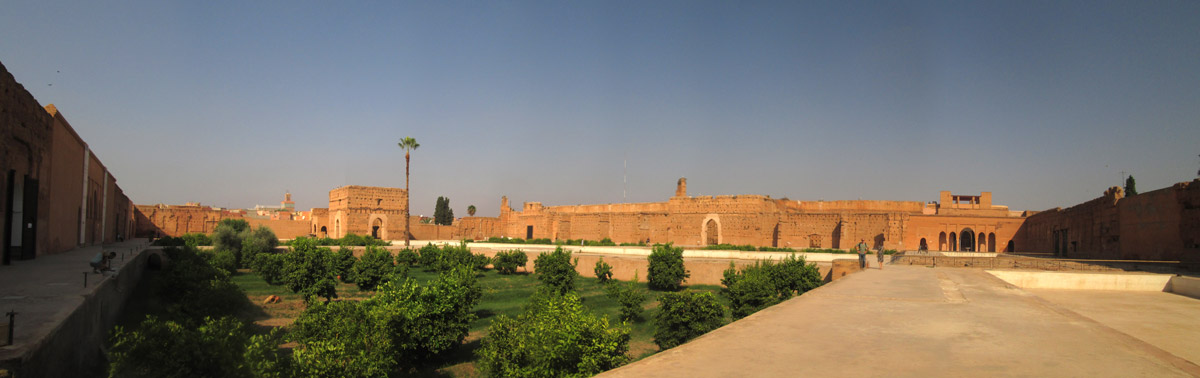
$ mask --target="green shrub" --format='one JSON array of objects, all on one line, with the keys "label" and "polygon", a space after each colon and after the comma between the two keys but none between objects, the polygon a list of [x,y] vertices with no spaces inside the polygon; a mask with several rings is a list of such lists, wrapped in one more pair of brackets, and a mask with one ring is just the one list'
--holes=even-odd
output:
[{"label": "green shrub", "polygon": [[376,287],[396,272],[392,257],[388,251],[382,248],[374,246],[368,246],[361,258],[354,263],[352,269],[355,282],[361,291],[366,291],[375,290]]},{"label": "green shrub", "polygon": [[243,219],[226,218],[221,220],[215,228],[213,234],[212,239],[214,250],[219,251],[224,250],[233,251],[239,260],[241,259],[242,244],[243,240],[247,237],[250,231],[250,227],[247,221]]},{"label": "green shrub", "polygon": [[553,252],[547,253],[543,253],[535,259],[535,270],[541,283],[554,292],[563,294],[575,290],[575,278],[579,275],[576,269],[577,260],[571,260],[571,251],[566,251],[560,246]]},{"label": "green shrub", "polygon": [[158,239],[154,241],[153,245],[158,246],[170,246],[181,247],[186,245],[194,247],[201,246],[208,246],[212,244],[212,240],[208,235],[201,233],[189,233],[178,237],[171,237],[169,236]]},{"label": "green shrub", "polygon": [[392,373],[397,367],[396,357],[388,341],[388,336],[383,330],[383,325],[374,314],[375,306],[373,300],[361,301],[337,301],[325,303],[316,303],[308,307],[292,324],[288,338],[298,343],[293,353],[296,376],[311,377],[384,377]]},{"label": "green shrub", "polygon": [[516,273],[518,267],[524,268],[527,262],[527,257],[526,253],[518,249],[519,250],[504,251],[498,252],[495,257],[493,265],[500,274],[512,274]]},{"label": "green shrub", "polygon": [[186,246],[182,248],[168,247],[163,249],[169,263],[164,265],[163,271],[150,284],[154,295],[162,299],[166,318],[170,320],[193,321],[208,316],[218,317],[236,314],[249,303],[241,289],[229,279],[229,275],[226,271],[216,268],[207,260],[198,254],[194,248]]},{"label": "green shrub", "polygon": [[260,227],[251,231],[247,230],[238,235],[242,238],[241,245],[240,254],[237,261],[239,267],[248,267],[255,260],[255,256],[261,253],[272,252],[279,243],[274,233],[271,229],[261,225]]},{"label": "green shrub", "polygon": [[292,244],[290,253],[285,254],[285,261],[282,280],[291,291],[302,294],[306,302],[310,302],[314,297],[322,297],[327,300],[337,297],[332,251],[326,247],[317,247],[312,240]]},{"label": "green shrub", "polygon": [[431,360],[460,345],[468,333],[470,323],[476,319],[473,311],[482,297],[483,292],[477,281],[475,271],[468,266],[459,266],[439,274],[437,278],[424,286],[420,286],[412,279],[389,281],[381,285],[372,300],[377,306],[374,313],[382,323],[384,334],[390,335],[390,344],[402,364],[406,366],[416,366]]},{"label": "green shrub", "polygon": [[490,260],[481,260],[476,258],[465,244],[457,245],[445,245],[439,248],[437,253],[433,254],[433,260],[429,266],[426,266],[426,270],[438,271],[439,272],[446,271],[458,266],[467,266],[476,267],[481,262],[485,267]]},{"label": "green shrub", "polygon": [[418,260],[420,265],[427,270],[434,268],[437,262],[441,260],[441,255],[442,249],[433,244],[427,244],[418,250],[419,255]]},{"label": "green shrub", "polygon": [[331,262],[334,274],[341,282],[348,283],[352,283],[356,282],[356,276],[353,269],[355,264],[360,260],[353,255],[353,251],[350,247],[341,246],[333,257]]},{"label": "green shrub", "polygon": [[794,254],[777,263],[770,261],[760,261],[739,271],[732,263],[724,273],[722,294],[729,299],[731,312],[734,319],[739,319],[772,305],[820,286],[822,280],[816,265],[807,263],[804,258]]},{"label": "green shrub", "polygon": [[756,251],[757,248],[751,245],[743,245],[721,244],[716,244],[714,245],[708,245],[703,249],[710,250],[729,250],[752,251]]},{"label": "green shrub", "polygon": [[269,253],[261,253],[256,256],[252,269],[266,282],[271,285],[279,285],[283,283],[282,279],[285,262],[284,254],[268,252]]},{"label": "green shrub", "polygon": [[683,282],[691,275],[685,268],[682,254],[684,249],[669,244],[656,244],[649,255],[648,278],[649,288],[656,290],[663,290],[674,291],[680,289]]},{"label": "green shrub", "polygon": [[771,252],[796,252],[796,250],[792,248],[788,247],[769,247],[763,246],[765,247],[758,247],[758,251]]},{"label": "green shrub", "polygon": [[192,247],[203,246],[211,246],[213,242],[211,238],[207,234],[201,233],[189,233],[181,236],[181,238],[185,245],[194,246]]},{"label": "green shrub", "polygon": [[605,288],[607,296],[620,304],[621,308],[619,309],[620,317],[623,321],[632,321],[640,318],[643,311],[643,303],[647,300],[648,294],[638,287],[636,275],[633,280],[626,282],[620,282],[618,279],[608,283]]},{"label": "green shrub", "polygon": [[613,276],[612,270],[612,266],[602,260],[604,258],[600,258],[596,263],[594,267],[594,271],[595,275],[602,284],[608,282]]},{"label": "green shrub", "polygon": [[116,327],[111,338],[112,346],[108,351],[110,377],[250,377],[252,373],[243,353],[249,340],[248,333],[240,321],[233,317],[213,318],[204,318],[197,327],[149,316],[134,330],[128,331],[121,327]]},{"label": "green shrub", "polygon": [[211,258],[209,261],[212,266],[225,272],[230,275],[236,272],[237,267],[236,264],[236,257],[234,253],[230,251],[224,250],[223,251],[219,251],[214,254],[210,254]]},{"label": "green shrub", "polygon": [[491,264],[492,259],[483,254],[472,254],[472,266],[478,271],[483,271],[487,269],[487,266]]},{"label": "green shrub", "polygon": [[265,334],[251,336],[247,342],[243,357],[246,366],[250,371],[250,376],[256,378],[290,378],[298,375],[294,372],[294,365],[286,349],[280,347],[284,342],[283,337],[284,333],[282,328],[276,328]]},{"label": "green shrub", "polygon": [[397,252],[395,259],[395,263],[398,265],[402,265],[408,267],[413,266],[417,264],[419,260],[419,256],[413,249],[406,248]]},{"label": "green shrub", "polygon": [[474,320],[473,308],[478,305],[482,292],[470,267],[458,267],[440,275],[424,287],[410,279],[390,280],[380,285],[375,295],[364,301],[340,301],[312,304],[293,324],[289,338],[298,343],[293,355],[298,376],[331,377],[376,377],[387,376],[426,364],[460,345],[468,332],[470,322]]},{"label": "green shrub", "polygon": [[179,237],[164,236],[166,237],[159,238],[152,243],[152,245],[157,246],[167,246],[180,247],[186,245],[185,240]]},{"label": "green shrub", "polygon": [[479,358],[476,364],[487,377],[586,377],[617,367],[626,362],[630,331],[623,327],[610,328],[607,319],[593,315],[583,307],[578,296],[570,293],[563,295],[539,294],[534,296],[523,314],[516,318],[500,315],[492,322],[478,352]]},{"label": "green shrub", "polygon": [[660,311],[656,317],[655,324],[654,342],[663,350],[677,346],[723,325],[724,321],[724,309],[715,296],[707,292],[682,292],[678,293],[667,293],[660,297]]},{"label": "green shrub", "polygon": [[338,244],[342,246],[364,246],[367,242],[365,237],[352,233],[348,233],[340,239]]}]

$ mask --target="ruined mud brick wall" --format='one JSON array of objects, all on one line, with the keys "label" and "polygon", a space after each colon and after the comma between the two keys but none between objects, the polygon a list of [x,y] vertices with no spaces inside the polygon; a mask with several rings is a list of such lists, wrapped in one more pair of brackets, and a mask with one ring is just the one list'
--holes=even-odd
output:
[{"label": "ruined mud brick wall", "polygon": [[311,223],[307,221],[291,220],[278,220],[250,218],[244,218],[252,228],[256,228],[264,226],[270,228],[279,239],[292,239],[302,236],[309,236],[311,232]]},{"label": "ruined mud brick wall", "polygon": [[204,206],[141,205],[135,205],[135,232],[138,237],[163,236],[177,237],[190,233],[212,234],[222,219],[243,219],[253,228],[265,226],[273,230],[277,238],[286,239],[309,235],[311,223],[307,221],[261,219],[255,218],[246,218],[242,214],[219,210]]},{"label": "ruined mud brick wall", "polygon": [[44,108],[53,119],[52,156],[50,160],[51,168],[50,183],[51,181],[50,196],[63,199],[49,203],[49,224],[58,225],[48,232],[48,251],[66,251],[74,248],[81,243],[80,219],[84,211],[82,207],[84,184],[83,180],[85,155],[88,151],[86,145],[54,105],[48,105]]},{"label": "ruined mud brick wall", "polygon": [[822,212],[861,212],[884,213],[900,212],[901,213],[921,213],[925,205],[921,202],[907,201],[854,200],[846,200],[842,201],[784,201],[790,203],[788,208],[795,211],[819,213]]},{"label": "ruined mud brick wall", "polygon": [[830,248],[839,249],[844,248],[838,235],[840,231],[839,225],[842,219],[841,214],[802,214],[793,213],[784,215],[779,224],[779,240],[778,247],[788,247],[796,249],[811,248]]},{"label": "ruined mud brick wall", "polygon": [[463,238],[461,228],[451,225],[420,224],[414,220],[412,227],[412,234],[413,240],[457,240]]},{"label": "ruined mud brick wall", "polygon": [[330,190],[329,223],[333,226],[328,228],[330,237],[340,238],[349,233],[360,235],[372,235],[375,226],[379,227],[376,236],[382,239],[397,240],[403,239],[406,231],[404,219],[407,193],[404,189],[350,185]]},{"label": "ruined mud brick wall", "polygon": [[189,233],[198,233],[211,234],[222,219],[227,218],[243,218],[240,216],[203,206],[139,205],[135,205],[136,237],[172,236],[177,237]]},{"label": "ruined mud brick wall", "polygon": [[[48,155],[52,141],[51,117],[28,91],[0,63],[0,195],[0,214],[7,214],[9,198],[13,195],[9,192],[10,180],[23,181],[26,176],[30,179],[44,181],[49,177]],[[45,230],[51,226],[49,222],[49,206],[39,206],[37,213],[26,219],[37,223],[37,230]],[[50,197],[49,185],[39,184],[37,196],[39,204],[47,204]],[[47,245],[46,232],[35,236],[36,246],[40,249]],[[6,233],[13,231],[12,219],[3,216],[2,226]],[[22,251],[13,248],[11,255],[14,260],[21,258]],[[42,251],[34,251],[35,256]],[[9,248],[7,244],[0,247]],[[24,210],[19,207],[16,211]]]},{"label": "ruined mud brick wall", "polygon": [[329,220],[329,208],[311,208],[310,221],[312,233],[318,237],[327,237],[332,230],[332,227]]},{"label": "ruined mud brick wall", "polygon": [[1116,204],[1123,196],[1121,189],[1115,187],[1109,189],[1103,196],[1081,204],[1064,209],[1058,208],[1045,211],[1029,217],[1024,225],[1024,244],[1019,250],[1035,252],[1053,252],[1059,257],[1121,259],[1119,236],[1120,229]]},{"label": "ruined mud brick wall", "polygon": [[38,190],[24,201],[21,209],[13,209],[24,212],[26,206],[37,206],[22,217],[23,232],[14,233],[10,218],[2,220],[5,233],[20,240],[21,246],[36,246],[28,251],[12,250],[14,258],[24,258],[67,251],[82,245],[92,245],[130,237],[131,222],[130,203],[113,176],[90,150],[54,105],[41,106],[1,64],[0,67],[0,176],[0,214],[4,214],[13,193],[9,193],[9,172],[13,175],[14,190],[36,182]]},{"label": "ruined mud brick wall", "polygon": [[1029,251],[1057,253],[1057,256],[1073,258],[1139,260],[1188,261],[1197,259],[1197,241],[1200,237],[1200,215],[1197,211],[1198,183],[1194,181],[1127,197],[1119,187],[1110,188],[1103,196],[1081,204],[1064,209],[1057,208],[1031,215],[1021,229],[1020,240],[1027,244]]},{"label": "ruined mud brick wall", "polygon": [[457,226],[459,229],[458,233],[464,238],[474,240],[484,240],[490,237],[501,235],[499,217],[464,217],[458,221]]},{"label": "ruined mud brick wall", "polygon": [[[1027,220],[1022,217],[993,217],[967,216],[913,215],[908,217],[905,223],[902,250],[919,250],[921,239],[925,239],[929,251],[961,251],[960,235],[969,228],[975,235],[976,252],[1014,252],[1006,250],[1010,240],[1016,240],[1018,234]],[[949,237],[951,233],[957,234],[955,240],[958,244],[954,249],[949,246]],[[1017,241],[1013,245],[1022,245],[1025,243]]]},{"label": "ruined mud brick wall", "polygon": [[1185,246],[1181,238],[1180,230],[1182,207],[1178,198],[1179,191],[1174,187],[1165,188],[1122,198],[1116,204],[1116,217],[1119,228],[1116,239],[1119,244],[1120,259],[1164,260],[1178,261]]},{"label": "ruined mud brick wall", "polygon": [[1200,178],[1184,185],[1177,184],[1176,196],[1181,209],[1179,228],[1180,239],[1183,245],[1180,261],[1200,267]]}]

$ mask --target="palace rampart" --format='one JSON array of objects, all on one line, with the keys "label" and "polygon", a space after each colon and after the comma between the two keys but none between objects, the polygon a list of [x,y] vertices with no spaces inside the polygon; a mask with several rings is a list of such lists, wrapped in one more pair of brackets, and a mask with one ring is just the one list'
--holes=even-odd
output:
[{"label": "palace rampart", "polygon": [[495,236],[526,238],[610,240],[620,243],[644,241],[692,246],[720,244],[745,244],[776,247],[849,249],[863,239],[872,247],[881,245],[889,249],[922,249],[953,251],[1007,251],[1014,247],[1012,241],[1025,219],[1023,212],[1010,212],[1007,207],[992,205],[989,191],[977,196],[953,195],[948,192],[940,192],[940,198],[950,203],[902,201],[795,201],[758,195],[686,196],[686,180],[680,179],[675,195],[665,202],[545,207],[539,202],[524,203],[520,211],[511,209],[506,198],[502,198],[500,215],[485,226],[482,220],[459,226],[471,228],[460,235],[475,238],[489,230],[496,232]]},{"label": "palace rampart", "polygon": [[61,253],[78,247],[107,243],[129,238],[133,228],[132,204],[117,184],[114,176],[79,136],[63,114],[52,104],[43,106],[0,64],[0,129],[0,227],[3,231],[2,250],[4,265],[16,260],[32,259],[40,255]]},{"label": "palace rampart", "polygon": [[1122,189],[1117,187],[1110,188],[1100,197],[1072,207],[1051,209],[1029,216],[1019,237],[1025,247],[1022,251],[1051,253],[1060,257],[1096,259],[1148,260],[1200,262],[1200,180],[1175,184],[1170,187],[1126,197]]}]

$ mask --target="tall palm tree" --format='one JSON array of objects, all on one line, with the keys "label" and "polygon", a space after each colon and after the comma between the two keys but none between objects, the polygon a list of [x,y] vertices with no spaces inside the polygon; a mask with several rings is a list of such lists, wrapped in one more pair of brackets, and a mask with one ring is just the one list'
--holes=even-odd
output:
[{"label": "tall palm tree", "polygon": [[476,212],[476,208],[474,205],[470,205],[467,209],[469,216],[474,216]]},{"label": "tall palm tree", "polygon": [[409,177],[410,151],[417,149],[419,147],[419,143],[412,137],[405,137],[397,144],[401,149],[405,150],[406,172],[406,184],[405,229],[405,248],[409,247],[410,243],[410,225],[409,202]]}]

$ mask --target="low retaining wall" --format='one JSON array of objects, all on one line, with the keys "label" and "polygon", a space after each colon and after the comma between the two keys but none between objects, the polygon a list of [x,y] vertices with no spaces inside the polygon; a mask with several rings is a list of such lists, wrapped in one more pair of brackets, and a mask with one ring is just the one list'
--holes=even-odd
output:
[{"label": "low retaining wall", "polygon": [[[648,271],[648,255],[618,254],[610,254],[590,252],[573,252],[573,257],[579,260],[575,270],[584,278],[595,278],[594,266],[601,258],[612,267],[613,278],[621,280],[631,280],[636,276],[640,282],[646,282]],[[737,259],[703,258],[688,257],[685,251],[684,264],[690,275],[684,284],[693,285],[721,285],[724,270],[728,269],[731,263],[738,268],[755,264],[759,260]],[[540,254],[552,252],[553,248],[519,248],[527,254],[528,260],[526,267],[522,271],[534,272],[534,261]],[[501,249],[479,248],[472,244],[472,252],[492,256],[503,250],[509,250],[518,248],[506,248]],[[820,262],[814,262],[824,280],[828,282],[831,269],[831,264]]]},{"label": "low retaining wall", "polygon": [[56,328],[34,345],[27,346],[29,351],[14,368],[14,377],[71,377],[94,376],[105,360],[104,353],[102,349],[135,287],[139,285],[144,274],[149,256],[158,251],[142,250],[121,266],[117,275],[98,282],[95,290],[81,297],[81,303]]},{"label": "low retaining wall", "polygon": [[1026,269],[1060,271],[1086,271],[1109,272],[1134,271],[1173,273],[1181,269],[1179,262],[1151,261],[1084,260],[1051,259],[1010,256],[984,257],[963,257],[941,256],[907,255],[897,255],[892,258],[892,263],[899,265],[914,265],[944,267],[956,267],[1002,269]]},{"label": "low retaining wall", "polygon": [[1194,298],[1200,299],[1200,278],[1192,277],[1176,276],[1171,278],[1166,291]]},{"label": "low retaining wall", "polygon": [[[779,260],[794,255],[805,258],[809,262],[820,262],[831,263],[836,259],[857,258],[856,254],[848,253],[843,254],[827,253],[781,252],[773,252],[722,250],[690,249],[685,248],[683,254],[684,258],[711,259],[730,259],[755,261],[760,260]],[[563,245],[564,249],[577,253],[587,253],[609,255],[647,256],[653,251],[651,247],[592,246],[577,246]],[[527,252],[553,250],[559,246],[554,245],[534,244],[476,243],[468,243],[472,249],[503,250],[519,249]]]},{"label": "low retaining wall", "polygon": [[1173,276],[1160,274],[1121,274],[1046,272],[1024,271],[1006,271],[988,270],[987,272],[1017,287],[1035,289],[1107,290],[1130,291],[1145,291],[1160,292],[1164,291]]},{"label": "low retaining wall", "polygon": [[987,272],[1017,287],[1032,289],[1102,290],[1161,292],[1168,292],[1200,299],[1200,278],[1163,274],[1126,274],[1017,271],[989,270]]}]

